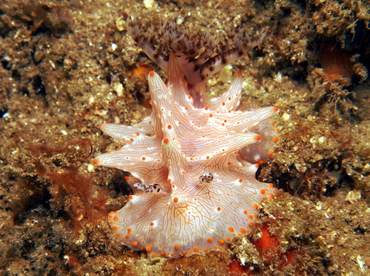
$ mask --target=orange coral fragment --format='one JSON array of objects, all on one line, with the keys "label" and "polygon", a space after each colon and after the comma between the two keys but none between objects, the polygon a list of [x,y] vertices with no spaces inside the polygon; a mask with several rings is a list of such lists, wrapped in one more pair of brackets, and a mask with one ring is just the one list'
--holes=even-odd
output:
[{"label": "orange coral fragment", "polygon": [[132,71],[131,70],[130,78],[137,77],[143,80],[145,80],[148,74],[153,68],[151,66],[147,65],[143,64],[145,65],[140,65],[137,67]]}]

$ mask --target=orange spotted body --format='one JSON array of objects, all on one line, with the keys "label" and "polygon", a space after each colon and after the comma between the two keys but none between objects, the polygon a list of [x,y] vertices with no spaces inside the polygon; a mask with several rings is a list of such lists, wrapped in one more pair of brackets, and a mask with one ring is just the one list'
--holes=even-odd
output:
[{"label": "orange spotted body", "polygon": [[237,110],[241,98],[242,82],[241,72],[237,73],[228,91],[218,98],[206,99],[203,109],[195,107],[188,91],[188,85],[173,55],[169,62],[169,83],[167,87],[156,73],[150,71],[148,78],[153,110],[151,115],[135,126],[104,124],[100,128],[109,135],[126,143],[120,150],[101,155],[92,162],[96,164],[128,171],[140,182],[123,208],[109,215],[109,223],[117,239],[123,244],[135,250],[144,250],[151,256],[179,257],[219,250],[234,237],[244,235],[250,232],[263,200],[271,199],[276,192],[271,184],[259,182],[255,177],[258,160],[268,156],[272,149],[276,132],[271,126],[271,117],[277,109],[273,107],[257,108],[247,111]]}]

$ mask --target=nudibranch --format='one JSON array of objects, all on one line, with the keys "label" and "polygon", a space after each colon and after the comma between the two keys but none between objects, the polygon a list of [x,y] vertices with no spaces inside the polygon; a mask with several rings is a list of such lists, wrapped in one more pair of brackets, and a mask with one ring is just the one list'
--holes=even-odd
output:
[{"label": "nudibranch", "polygon": [[[263,201],[272,198],[276,191],[272,184],[259,182],[255,176],[259,160],[269,155],[276,139],[271,117],[278,109],[274,107],[252,108],[248,110],[238,109],[242,93],[242,71],[237,72],[228,90],[220,97],[209,99],[200,95],[196,100],[190,92],[203,93],[202,89],[192,89],[205,80],[201,77],[211,71],[209,66],[219,67],[216,61],[208,62],[207,66],[194,66],[193,60],[180,54],[180,48],[174,48],[168,59],[161,61],[168,73],[168,87],[155,72],[149,72],[148,79],[152,110],[152,114],[133,126],[106,124],[100,126],[105,133],[125,143],[120,150],[103,154],[93,159],[95,164],[119,169],[130,172],[137,182],[132,185],[134,194],[129,196],[129,200],[123,208],[109,214],[109,223],[119,241],[133,250],[144,250],[151,256],[179,257],[219,250],[236,236],[245,235],[250,231]],[[158,59],[148,44],[141,42],[141,46],[151,55],[153,59]],[[231,56],[236,53],[228,52]]]},{"label": "nudibranch", "polygon": [[261,32],[257,37],[250,38],[242,28],[226,36],[221,33],[212,32],[209,28],[206,34],[200,33],[196,33],[196,30],[187,30],[180,31],[174,19],[167,19],[163,24],[161,28],[151,30],[150,26],[139,24],[140,21],[128,17],[127,25],[128,31],[131,36],[136,42],[153,61],[165,71],[169,73],[169,58],[173,52],[176,57],[177,62],[183,73],[188,86],[188,93],[193,99],[193,103],[194,107],[204,107],[205,99],[205,81],[227,65],[232,63],[249,52],[253,48],[262,42],[266,34],[266,30]]}]

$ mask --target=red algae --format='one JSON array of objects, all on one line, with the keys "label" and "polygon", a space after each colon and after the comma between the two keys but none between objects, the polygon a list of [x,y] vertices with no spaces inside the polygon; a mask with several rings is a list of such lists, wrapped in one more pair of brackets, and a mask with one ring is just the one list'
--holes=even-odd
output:
[{"label": "red algae", "polygon": [[230,274],[230,275],[235,276],[244,275],[251,276],[255,275],[251,269],[249,267],[241,266],[239,262],[235,261],[231,261],[228,266],[229,266]]},{"label": "red algae", "polygon": [[[81,230],[81,221],[86,220],[92,223],[96,223],[108,213],[105,209],[105,204],[107,200],[107,191],[103,190],[97,191],[94,197],[92,187],[93,183],[93,179],[91,175],[87,175],[80,172],[78,166],[69,166],[65,164],[72,159],[86,159],[90,157],[92,148],[90,139],[78,139],[71,142],[63,147],[59,146],[53,146],[42,143],[32,144],[31,142],[29,148],[33,155],[32,159],[39,177],[48,181],[49,188],[53,203],[58,205],[62,202],[64,211],[66,211],[70,217],[74,228],[77,232]],[[60,169],[61,165],[64,168]]]},{"label": "red algae", "polygon": [[261,237],[257,240],[253,242],[256,247],[257,250],[262,258],[268,262],[269,262],[275,257],[280,254],[280,244],[278,238],[270,233],[268,229],[269,228],[267,224],[263,224],[259,226],[259,230],[261,231]]},{"label": "red algae", "polygon": [[324,42],[324,45],[323,45],[319,55],[319,61],[321,65],[324,70],[326,79],[331,82],[337,82],[345,86],[349,86],[351,83],[351,77],[354,76],[354,72],[351,66],[350,56],[341,48],[339,44],[331,41],[327,41],[329,42]]}]

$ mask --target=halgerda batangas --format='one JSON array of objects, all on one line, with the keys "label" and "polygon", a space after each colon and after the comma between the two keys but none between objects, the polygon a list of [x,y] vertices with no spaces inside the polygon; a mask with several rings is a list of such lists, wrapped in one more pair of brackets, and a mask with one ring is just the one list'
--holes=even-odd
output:
[{"label": "halgerda batangas", "polygon": [[[200,94],[204,92],[202,85],[206,79],[203,75],[219,70],[237,55],[243,55],[242,51],[225,50],[212,57],[207,57],[201,62],[189,57],[179,42],[185,36],[175,35],[177,31],[169,29],[172,33],[167,45],[171,50],[168,58],[162,57],[149,44],[145,39],[135,39],[151,58],[164,66],[168,73],[168,87],[155,72],[150,72],[148,78],[152,109],[152,115],[145,118],[138,124],[132,126],[109,124],[100,125],[101,129],[110,136],[126,143],[120,150],[100,155],[94,159],[94,164],[121,169],[130,172],[138,181],[133,186],[134,194],[129,196],[129,200],[123,208],[109,214],[109,223],[118,239],[125,245],[135,250],[144,250],[151,256],[179,257],[219,250],[234,237],[247,234],[252,227],[262,201],[273,197],[275,193],[274,185],[257,181],[255,175],[258,165],[258,161],[266,156],[275,138],[275,132],[271,124],[271,117],[278,108],[273,107],[255,108],[248,110],[237,110],[242,94],[242,71],[237,72],[228,90],[220,97],[209,99]],[[245,38],[244,44],[245,49],[251,49],[258,41]],[[137,35],[138,31],[134,24],[129,22]]]}]

